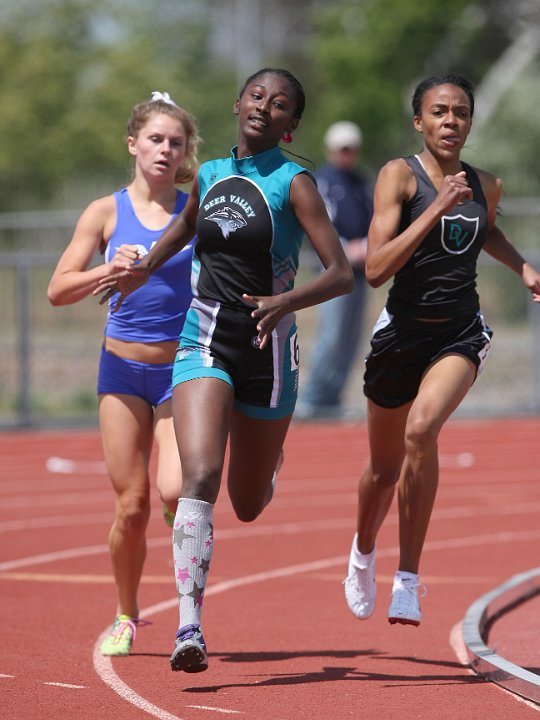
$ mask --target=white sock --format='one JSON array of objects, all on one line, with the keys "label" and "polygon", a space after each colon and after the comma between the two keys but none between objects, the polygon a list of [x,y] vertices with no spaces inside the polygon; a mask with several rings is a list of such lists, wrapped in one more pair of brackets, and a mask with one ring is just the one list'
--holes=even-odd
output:
[{"label": "white sock", "polygon": [[405,571],[398,570],[395,575],[393,587],[395,588],[397,584],[398,585],[403,583],[403,581],[410,583],[414,585],[419,585],[419,578],[418,574],[413,573]]},{"label": "white sock", "polygon": [[178,505],[173,528],[173,554],[176,584],[178,595],[180,620],[179,627],[191,624],[200,624],[204,592],[213,550],[213,505],[204,501],[194,499],[180,498]]},{"label": "white sock", "polygon": [[366,554],[362,553],[358,550],[357,539],[359,535],[355,534],[352,546],[351,553],[351,558],[354,566],[360,568],[365,568],[369,566],[373,561],[375,557],[375,547],[371,552]]}]

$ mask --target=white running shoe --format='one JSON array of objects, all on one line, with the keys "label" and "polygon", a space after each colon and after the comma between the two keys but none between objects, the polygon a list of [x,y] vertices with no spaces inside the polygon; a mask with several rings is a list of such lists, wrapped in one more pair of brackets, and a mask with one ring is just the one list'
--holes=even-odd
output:
[{"label": "white running shoe", "polygon": [[426,596],[427,592],[425,585],[419,584],[417,579],[413,578],[402,578],[396,576],[394,580],[390,606],[388,612],[388,620],[391,625],[397,623],[418,626],[421,620],[421,612],[419,600],[419,589],[421,592],[420,597]]},{"label": "white running shoe", "polygon": [[369,618],[373,613],[375,606],[377,591],[375,576],[375,549],[371,555],[370,562],[364,567],[358,567],[354,561],[356,538],[355,534],[349,560],[348,570],[348,574],[344,582],[344,590],[347,603],[352,613],[359,619],[364,620]]}]

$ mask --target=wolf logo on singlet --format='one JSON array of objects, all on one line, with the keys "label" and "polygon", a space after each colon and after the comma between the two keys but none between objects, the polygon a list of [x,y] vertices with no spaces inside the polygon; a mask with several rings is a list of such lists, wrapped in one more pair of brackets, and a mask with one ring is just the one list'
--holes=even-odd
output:
[{"label": "wolf logo on singlet", "polygon": [[198,236],[196,256],[205,256],[205,261],[198,279],[197,292],[199,296],[215,298],[219,295],[223,303],[237,306],[244,292],[255,295],[271,295],[273,286],[272,259],[271,251],[274,229],[270,210],[261,189],[250,179],[236,175],[217,181],[208,191],[201,205],[197,222]]},{"label": "wolf logo on singlet", "polygon": [[235,387],[235,406],[251,416],[265,418],[284,416],[293,412],[298,388],[298,344],[294,312],[284,316],[273,331],[271,343],[259,350],[257,320],[251,317],[254,306],[243,299],[243,295],[272,296],[293,289],[304,232],[290,206],[290,186],[294,176],[307,170],[287,159],[277,147],[255,156],[237,159],[234,148],[230,157],[204,163],[198,172],[201,201],[196,225],[197,239],[194,251],[192,274],[193,300],[183,329],[172,385],[202,376],[219,377]]},{"label": "wolf logo on singlet", "polygon": [[299,253],[304,233],[289,205],[290,184],[296,174],[306,172],[305,168],[287,159],[277,147],[256,156],[237,159],[233,150],[228,158],[208,162],[202,165],[199,172],[201,201],[197,222],[197,240],[194,253],[192,284],[194,295],[238,310],[251,311],[242,299],[243,293],[259,296],[278,294],[292,288],[298,267]]},{"label": "wolf logo on singlet", "polygon": [[234,232],[247,224],[240,212],[233,210],[228,206],[214,213],[206,218],[216,223],[220,228],[225,239],[228,239],[231,232]]}]

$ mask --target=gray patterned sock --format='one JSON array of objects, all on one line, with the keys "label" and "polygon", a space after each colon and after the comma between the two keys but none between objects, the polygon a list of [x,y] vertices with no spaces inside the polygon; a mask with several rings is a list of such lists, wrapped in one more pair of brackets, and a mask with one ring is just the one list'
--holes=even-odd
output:
[{"label": "gray patterned sock", "polygon": [[213,549],[213,505],[204,501],[194,499],[180,498],[178,505],[173,528],[173,554],[176,583],[179,601],[180,627],[190,624],[200,625],[203,597]]}]

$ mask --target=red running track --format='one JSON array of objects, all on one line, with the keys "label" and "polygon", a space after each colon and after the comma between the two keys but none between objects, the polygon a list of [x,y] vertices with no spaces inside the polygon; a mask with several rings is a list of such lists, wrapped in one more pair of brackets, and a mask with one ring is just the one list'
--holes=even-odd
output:
[{"label": "red running track", "polygon": [[[255,523],[246,526],[236,521],[224,492],[217,503],[215,521],[216,546],[203,616],[205,637],[210,651],[210,670],[197,675],[170,672],[168,661],[178,620],[173,578],[169,530],[162,521],[156,495],[148,534],[149,550],[140,597],[143,614],[153,624],[140,630],[131,657],[110,660],[95,652],[96,645],[113,618],[115,602],[106,539],[112,516],[112,501],[97,430],[0,434],[0,596],[2,600],[0,658],[1,717],[7,720],[125,719],[200,720],[228,717],[251,720],[346,719],[496,720],[538,718],[538,707],[476,676],[464,665],[459,624],[471,603],[513,575],[537,566],[540,537],[540,418],[451,422],[440,440],[441,484],[423,558],[421,579],[428,587],[421,627],[390,626],[386,619],[387,602],[397,558],[397,518],[394,506],[380,536],[377,571],[380,601],[370,621],[356,621],[345,604],[342,587],[355,520],[357,477],[368,456],[365,424],[294,424],[285,445],[286,457],[273,503]],[[539,665],[525,649],[520,656],[530,665]]]}]

